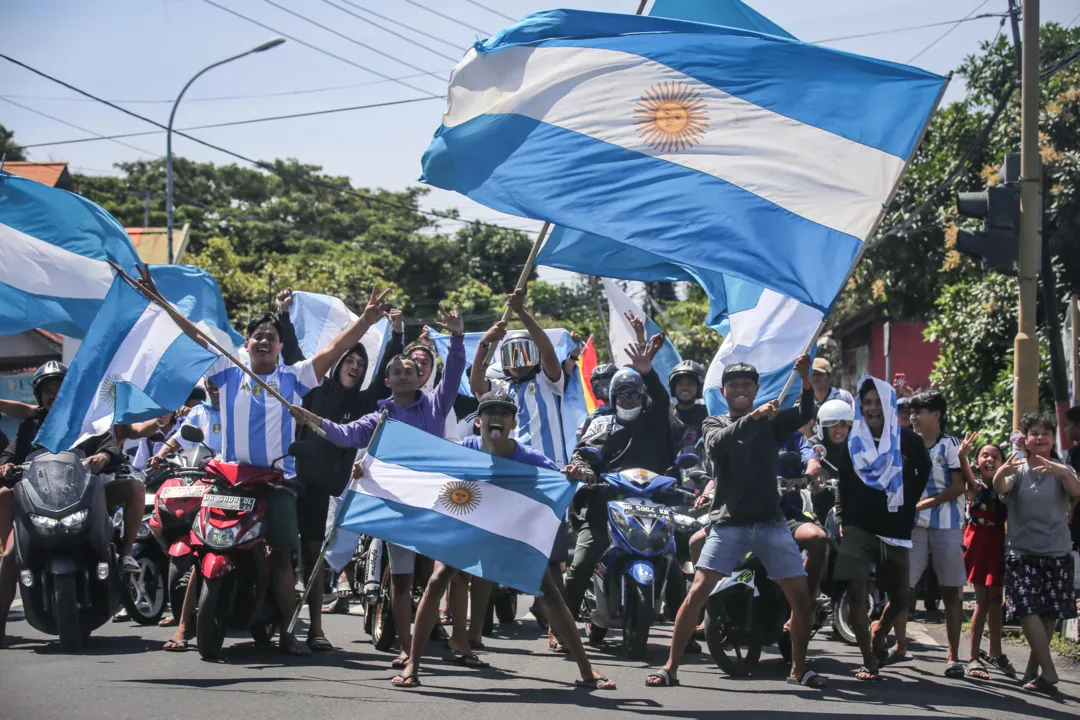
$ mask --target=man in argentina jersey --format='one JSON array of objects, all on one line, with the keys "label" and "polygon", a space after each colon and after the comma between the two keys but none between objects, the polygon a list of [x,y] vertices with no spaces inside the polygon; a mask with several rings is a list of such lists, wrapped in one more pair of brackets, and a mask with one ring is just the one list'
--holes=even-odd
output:
[{"label": "man in argentina jersey", "polygon": [[[948,647],[945,675],[950,678],[964,678],[964,668],[959,662],[958,648],[963,620],[962,592],[968,578],[963,557],[963,503],[965,484],[961,473],[958,453],[960,442],[954,437],[943,432],[947,417],[947,407],[945,397],[938,390],[926,390],[911,398],[913,428],[922,439],[931,459],[931,475],[922,496],[916,506],[918,513],[912,536],[909,569],[910,586],[914,587],[925,571],[931,558],[941,591],[945,612]],[[906,612],[897,619],[896,628],[898,658],[906,656],[907,642],[905,633],[907,617]]]},{"label": "man in argentina jersey", "polygon": [[[208,370],[205,377],[218,388],[221,408],[222,459],[229,462],[282,469],[287,482],[296,476],[294,457],[284,457],[295,436],[295,422],[288,409],[228,358],[222,356]],[[292,365],[279,365],[282,349],[280,321],[274,313],[267,313],[248,324],[245,345],[249,358],[248,365],[256,375],[293,405],[299,405],[304,395],[319,385],[332,366],[355,345],[373,324],[387,315],[382,304],[389,290],[380,294],[376,285],[361,317],[311,358]],[[284,618],[291,618],[296,607],[295,578],[291,560],[292,552],[300,550],[295,491],[277,487],[270,495],[265,525],[266,538],[271,549],[271,572],[280,612]],[[280,642],[282,649],[290,655],[306,655],[311,651],[289,634],[282,632]],[[194,340],[205,346],[206,342],[188,322],[167,308]]]},{"label": "man in argentina jersey", "polygon": [[[517,426],[512,439],[543,454],[562,467],[568,461],[562,426],[560,404],[563,392],[563,371],[552,342],[534,318],[524,307],[524,291],[519,289],[508,296],[508,305],[526,329],[507,332],[506,323],[501,321],[487,331],[479,344],[470,373],[470,381],[474,395],[479,397],[492,390],[507,392],[518,405]],[[490,348],[498,345],[501,340],[500,359],[505,377],[490,381],[485,374],[488,353]]]}]

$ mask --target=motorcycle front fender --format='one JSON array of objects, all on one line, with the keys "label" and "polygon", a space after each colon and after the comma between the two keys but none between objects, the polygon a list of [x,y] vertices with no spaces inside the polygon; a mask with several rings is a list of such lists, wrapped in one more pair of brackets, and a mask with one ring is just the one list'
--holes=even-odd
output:
[{"label": "motorcycle front fender", "polygon": [[203,558],[201,565],[201,572],[203,577],[210,579],[221,577],[229,573],[235,568],[235,564],[230,557],[213,553],[207,553]]},{"label": "motorcycle front fender", "polygon": [[49,574],[56,575],[67,575],[74,574],[79,571],[79,566],[73,558],[63,555],[57,555],[50,558],[48,570]]},{"label": "motorcycle front fender", "polygon": [[168,549],[168,555],[171,557],[181,557],[190,554],[192,551],[191,545],[189,537],[186,536],[175,541]]},{"label": "motorcycle front fender", "polygon": [[644,560],[637,560],[630,565],[627,571],[634,581],[643,586],[652,586],[656,580],[655,569],[651,562]]}]

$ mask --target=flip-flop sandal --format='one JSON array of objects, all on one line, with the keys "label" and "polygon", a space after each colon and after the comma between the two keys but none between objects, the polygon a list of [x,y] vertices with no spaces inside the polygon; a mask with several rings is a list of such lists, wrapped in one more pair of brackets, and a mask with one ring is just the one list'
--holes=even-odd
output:
[{"label": "flip-flop sandal", "polygon": [[1024,689],[1031,692],[1035,692],[1045,694],[1055,694],[1059,692],[1058,688],[1053,684],[1046,680],[1041,676],[1037,676],[1035,679],[1023,685]]},{"label": "flip-flop sandal", "polygon": [[391,664],[392,668],[397,669],[404,669],[407,665],[409,661],[409,657],[399,657],[393,660]]},{"label": "flip-flop sandal", "polygon": [[163,618],[157,623],[158,627],[166,628],[167,627],[173,627],[179,624],[178,618],[174,616],[168,616]]},{"label": "flip-flop sandal", "polygon": [[444,613],[440,613],[439,618],[439,625],[448,625],[452,624],[452,619],[448,614]]},{"label": "flip-flop sandal", "polygon": [[[670,671],[662,667],[661,669],[649,674],[646,678],[646,687],[675,687],[680,685],[679,679],[672,677]],[[648,683],[651,678],[658,678],[662,681],[658,683]]]},{"label": "flip-flop sandal", "polygon": [[944,672],[944,677],[951,679],[960,679],[964,677],[965,673],[964,666],[959,663],[949,663]]},{"label": "flip-flop sandal", "polygon": [[899,663],[912,661],[915,658],[910,654],[906,652],[902,653],[895,649],[889,651],[883,664],[887,666],[890,665],[894,665]]},{"label": "flip-flop sandal", "polygon": [[616,683],[605,676],[601,676],[588,679],[576,679],[574,685],[579,688],[583,688],[593,690],[616,690]]},{"label": "flip-flop sandal", "polygon": [[335,648],[324,635],[320,635],[307,638],[306,645],[314,652],[326,652],[333,651]]},{"label": "flip-flop sandal", "polygon": [[445,658],[446,661],[465,667],[473,669],[482,669],[489,668],[490,664],[482,660],[476,655],[472,653],[464,654],[456,653]]},{"label": "flip-flop sandal", "polygon": [[974,679],[988,681],[991,679],[989,673],[979,660],[973,660],[969,662],[964,671],[965,676]]},{"label": "flip-flop sandal", "polygon": [[808,670],[800,677],[789,676],[787,679],[788,684],[798,685],[814,689],[822,689],[827,686],[827,681],[825,677],[819,675],[812,670]]},{"label": "flip-flop sandal", "polygon": [[[1008,658],[1004,653],[997,657],[992,656],[984,650],[980,650],[980,660],[1001,672],[1008,677],[1015,679],[1017,675],[1017,671]],[[1032,680],[1029,677],[1027,681]]]},{"label": "flip-flop sandal", "polygon": [[855,677],[857,680],[869,682],[878,681],[882,680],[879,673],[874,671],[870,671],[866,666],[860,666],[855,673]]},{"label": "flip-flop sandal", "polygon": [[167,652],[186,652],[188,649],[188,640],[177,641],[170,639],[164,643],[163,650]]},{"label": "flip-flop sandal", "polygon": [[568,650],[558,639],[549,637],[548,642],[548,646],[550,651],[554,653],[564,654],[569,652]]},{"label": "flip-flop sandal", "polygon": [[408,675],[402,674],[392,678],[391,683],[395,688],[404,689],[410,689],[420,687],[421,683],[416,674],[410,674]]}]

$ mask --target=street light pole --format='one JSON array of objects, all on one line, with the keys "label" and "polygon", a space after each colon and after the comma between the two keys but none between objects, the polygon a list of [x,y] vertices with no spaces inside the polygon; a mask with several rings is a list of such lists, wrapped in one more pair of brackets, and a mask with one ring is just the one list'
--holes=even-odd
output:
[{"label": "street light pole", "polygon": [[1019,293],[1018,302],[1018,331],[1015,337],[1014,348],[1015,378],[1013,428],[1018,427],[1020,419],[1024,414],[1038,409],[1039,363],[1039,346],[1036,331],[1036,296],[1040,249],[1040,197],[1041,159],[1038,146],[1039,80],[1039,0],[1023,0],[1023,30],[1021,80],[1021,209],[1018,266]]},{"label": "street light pole", "polygon": [[194,75],[184,86],[174,102],[167,125],[166,180],[167,185],[166,192],[167,236],[168,260],[169,265],[174,262],[173,241],[174,219],[173,184],[172,138],[173,124],[179,103],[190,86],[201,76],[210,70],[248,55],[265,51],[283,44],[286,39],[279,37],[275,37],[247,51],[214,63],[204,68]]}]

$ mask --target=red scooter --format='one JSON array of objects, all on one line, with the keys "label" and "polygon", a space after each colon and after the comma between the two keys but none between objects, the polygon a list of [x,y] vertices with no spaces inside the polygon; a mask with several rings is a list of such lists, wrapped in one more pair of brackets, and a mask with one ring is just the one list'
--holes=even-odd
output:
[{"label": "red scooter", "polygon": [[[264,532],[269,493],[286,491],[272,488],[285,480],[282,471],[210,459],[205,465],[203,482],[211,487],[203,496],[200,511],[191,531],[192,547],[201,572],[202,584],[197,611],[196,636],[199,653],[203,658],[214,659],[220,656],[226,633],[231,628],[249,630],[258,646],[269,646],[281,618],[270,589],[269,559],[270,551]],[[288,450],[291,455],[303,454],[310,445],[295,441]]]}]

